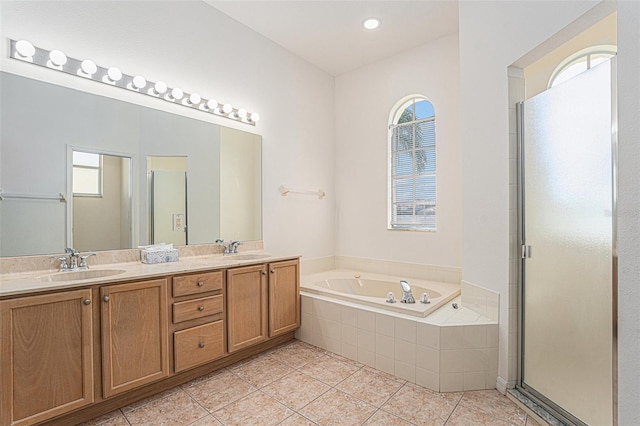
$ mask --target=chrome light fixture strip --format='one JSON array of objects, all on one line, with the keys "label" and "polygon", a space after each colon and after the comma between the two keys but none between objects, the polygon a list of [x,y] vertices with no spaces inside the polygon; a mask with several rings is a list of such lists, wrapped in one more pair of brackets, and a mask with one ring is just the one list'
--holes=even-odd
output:
[{"label": "chrome light fixture strip", "polygon": [[68,74],[149,96],[186,107],[254,126],[260,118],[259,114],[255,112],[249,112],[243,108],[237,108],[228,103],[222,104],[212,98],[206,99],[202,98],[196,93],[187,93],[177,87],[169,87],[163,81],[152,82],[139,75],[131,75],[125,74],[115,67],[106,68],[96,64],[90,60],[80,60],[69,57],[57,50],[49,50],[37,47],[25,40],[16,41],[10,38],[10,54],[11,58]]}]

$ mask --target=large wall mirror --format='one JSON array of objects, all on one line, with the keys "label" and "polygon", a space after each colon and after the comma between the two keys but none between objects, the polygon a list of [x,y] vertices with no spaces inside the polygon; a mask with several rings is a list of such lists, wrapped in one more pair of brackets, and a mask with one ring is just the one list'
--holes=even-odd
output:
[{"label": "large wall mirror", "polygon": [[5,196],[0,202],[0,256],[14,256],[59,253],[69,246],[85,251],[130,248],[155,242],[173,242],[178,245],[213,243],[216,239],[257,240],[262,239],[261,184],[261,136],[254,134],[97,95],[87,93],[7,73],[0,73],[0,189]]}]

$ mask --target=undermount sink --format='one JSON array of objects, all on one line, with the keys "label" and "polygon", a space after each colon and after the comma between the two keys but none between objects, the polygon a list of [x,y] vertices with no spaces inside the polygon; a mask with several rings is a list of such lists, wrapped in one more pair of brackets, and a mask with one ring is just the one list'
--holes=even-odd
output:
[{"label": "undermount sink", "polygon": [[107,277],[121,274],[125,272],[124,270],[116,269],[112,270],[106,269],[102,270],[98,269],[85,270],[66,272],[61,272],[40,277],[41,280],[47,282],[53,282],[70,281],[90,279]]},{"label": "undermount sink", "polygon": [[237,255],[231,255],[227,257],[227,259],[232,260],[255,260],[262,259],[272,256],[268,254],[239,254]]}]

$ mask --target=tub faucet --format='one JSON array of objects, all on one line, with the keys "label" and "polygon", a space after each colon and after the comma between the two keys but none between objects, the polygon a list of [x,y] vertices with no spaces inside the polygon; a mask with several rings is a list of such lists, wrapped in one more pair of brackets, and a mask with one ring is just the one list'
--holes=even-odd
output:
[{"label": "tub faucet", "polygon": [[402,288],[403,295],[401,301],[401,303],[415,303],[415,301],[414,297],[411,292],[411,288],[406,280],[402,280],[401,279],[400,284]]}]

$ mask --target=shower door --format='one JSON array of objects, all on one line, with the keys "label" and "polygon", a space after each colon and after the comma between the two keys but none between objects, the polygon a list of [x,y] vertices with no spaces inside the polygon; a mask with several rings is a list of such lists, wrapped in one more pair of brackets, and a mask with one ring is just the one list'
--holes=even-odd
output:
[{"label": "shower door", "polygon": [[613,423],[613,337],[614,333],[613,298],[615,262],[613,256],[614,177],[612,131],[612,100],[616,90],[611,88],[614,63],[606,62],[519,105],[520,131],[520,197],[522,253],[519,389],[533,400],[544,405],[563,420],[575,424],[608,425]]}]

